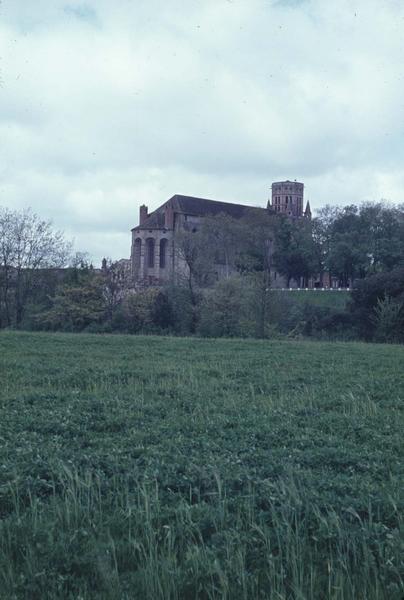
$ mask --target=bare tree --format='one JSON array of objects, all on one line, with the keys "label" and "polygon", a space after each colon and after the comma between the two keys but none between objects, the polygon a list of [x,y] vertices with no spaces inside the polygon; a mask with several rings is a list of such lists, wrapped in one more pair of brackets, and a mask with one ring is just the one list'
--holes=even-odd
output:
[{"label": "bare tree", "polygon": [[210,247],[214,257],[215,262],[224,267],[222,274],[225,278],[229,278],[234,273],[238,255],[242,249],[243,233],[242,223],[238,220],[224,213],[213,216],[208,216],[204,221],[202,227],[202,233],[206,240],[206,244]]},{"label": "bare tree", "polygon": [[116,308],[121,304],[127,293],[128,285],[130,278],[130,268],[129,261],[124,260],[118,261],[113,261],[110,259],[104,258],[102,262],[102,267],[103,297],[105,304],[107,318],[111,321]]},{"label": "bare tree", "polygon": [[5,325],[13,325],[20,326],[26,306],[38,280],[38,271],[45,269],[57,269],[66,266],[71,252],[71,243],[66,241],[62,232],[53,230],[51,222],[42,220],[29,209],[22,211],[13,211],[6,208],[0,207],[0,265],[1,275],[0,279],[1,295]]},{"label": "bare tree", "polygon": [[12,225],[13,221],[13,213],[6,209],[0,208],[0,291],[1,295],[0,300],[0,327],[11,325],[10,290],[11,281],[15,256],[15,247],[13,241]]},{"label": "bare tree", "polygon": [[180,284],[185,285],[188,290],[191,307],[192,316],[191,323],[191,332],[195,331],[197,319],[197,311],[199,296],[198,290],[212,282],[214,278],[214,266],[213,251],[209,244],[203,231],[193,228],[193,230],[185,229],[176,233],[175,238],[175,249],[176,259],[181,264],[177,278]]}]

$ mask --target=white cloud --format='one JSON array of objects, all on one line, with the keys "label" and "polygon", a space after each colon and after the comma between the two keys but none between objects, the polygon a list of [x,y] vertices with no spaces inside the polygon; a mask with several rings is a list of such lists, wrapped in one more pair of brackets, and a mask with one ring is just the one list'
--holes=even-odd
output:
[{"label": "white cloud", "polygon": [[80,249],[88,249],[98,261],[103,254],[118,258],[129,254],[129,228],[136,224],[138,205],[144,202],[153,209],[176,192],[265,205],[271,181],[284,178],[304,180],[312,207],[327,203],[349,203],[382,197],[402,202],[404,82],[403,5],[394,0],[381,3],[374,0],[308,0],[296,1],[232,0],[181,1],[141,0],[36,1],[2,0],[0,34],[0,202],[13,207],[30,206],[75,237]]}]

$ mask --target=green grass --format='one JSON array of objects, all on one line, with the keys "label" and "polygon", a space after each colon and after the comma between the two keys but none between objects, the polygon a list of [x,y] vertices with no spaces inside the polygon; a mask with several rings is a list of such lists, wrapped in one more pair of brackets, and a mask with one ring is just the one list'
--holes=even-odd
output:
[{"label": "green grass", "polygon": [[348,301],[351,296],[351,292],[346,291],[328,290],[324,291],[320,289],[316,290],[309,290],[279,291],[272,288],[271,293],[277,300],[281,302],[286,299],[286,302],[291,303],[295,303],[298,305],[308,304],[316,306],[339,309],[344,309]]},{"label": "green grass", "polygon": [[182,339],[146,337],[11,333],[0,334],[0,598],[36,599],[57,598],[105,599],[302,599],[402,600],[404,543],[402,533],[404,346],[300,342]]}]

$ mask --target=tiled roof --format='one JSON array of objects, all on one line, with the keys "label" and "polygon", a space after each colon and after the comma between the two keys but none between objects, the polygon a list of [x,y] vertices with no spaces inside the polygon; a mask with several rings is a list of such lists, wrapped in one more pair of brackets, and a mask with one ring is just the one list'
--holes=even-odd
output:
[{"label": "tiled roof", "polygon": [[201,198],[176,194],[166,202],[150,214],[142,224],[134,228],[137,229],[164,229],[165,225],[165,219],[164,214],[166,205],[171,202],[174,212],[195,216],[201,216],[216,215],[223,213],[235,218],[240,218],[248,211],[254,207],[239,204],[224,202]]},{"label": "tiled roof", "polygon": [[218,201],[202,198],[181,195],[175,194],[170,200],[174,202],[179,212],[186,214],[198,216],[216,215],[220,213],[224,213],[236,218],[242,217],[244,213],[254,207],[238,204]]},{"label": "tiled roof", "polygon": [[140,228],[141,229],[163,229],[165,224],[164,212],[160,207],[155,211],[151,213],[143,223],[143,224],[136,227],[136,229]]}]

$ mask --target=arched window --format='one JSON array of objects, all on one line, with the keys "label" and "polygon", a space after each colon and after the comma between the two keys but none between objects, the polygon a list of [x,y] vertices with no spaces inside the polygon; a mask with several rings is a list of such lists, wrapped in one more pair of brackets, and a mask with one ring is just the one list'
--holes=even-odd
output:
[{"label": "arched window", "polygon": [[133,265],[136,273],[140,270],[141,251],[142,242],[141,238],[136,238],[134,245],[134,261]]},{"label": "arched window", "polygon": [[167,244],[167,240],[168,239],[164,238],[160,240],[160,268],[162,268],[162,269],[166,267],[166,262]]},{"label": "arched window", "polygon": [[148,238],[146,241],[146,263],[148,268],[153,268],[154,266],[155,243],[155,242],[153,238]]}]

